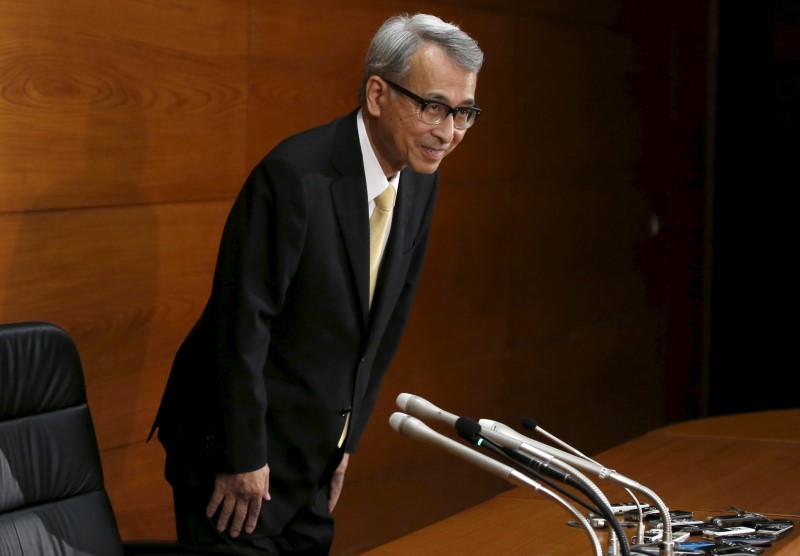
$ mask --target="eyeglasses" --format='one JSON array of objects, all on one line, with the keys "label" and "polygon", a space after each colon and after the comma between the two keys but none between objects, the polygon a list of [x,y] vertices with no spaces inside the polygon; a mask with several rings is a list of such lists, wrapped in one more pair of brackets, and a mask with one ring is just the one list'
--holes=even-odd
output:
[{"label": "eyeglasses", "polygon": [[461,130],[465,130],[472,126],[481,112],[480,108],[476,106],[462,107],[452,107],[440,101],[425,99],[391,81],[384,79],[391,87],[420,105],[419,117],[422,122],[431,125],[437,125],[444,121],[451,114],[453,114],[454,125],[455,129]]}]

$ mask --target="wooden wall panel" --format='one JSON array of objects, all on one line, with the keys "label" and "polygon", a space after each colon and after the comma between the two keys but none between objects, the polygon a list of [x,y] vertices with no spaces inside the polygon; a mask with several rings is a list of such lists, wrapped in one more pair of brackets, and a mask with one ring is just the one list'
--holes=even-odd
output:
[{"label": "wooden wall panel", "polygon": [[366,10],[363,1],[358,9],[348,9],[348,2],[338,3],[334,6],[318,0],[307,2],[254,3],[251,17],[250,95],[248,109],[250,114],[248,132],[251,161],[256,162],[273,146],[289,135],[322,124],[357,108],[357,93],[366,46],[376,25],[374,11],[383,9],[382,3],[372,4]]},{"label": "wooden wall panel", "polygon": [[124,447],[104,451],[102,455],[107,489],[123,539],[176,539],[173,509],[172,492],[163,475],[165,456],[163,448],[156,440],[146,444],[141,442]]},{"label": "wooden wall panel", "polygon": [[0,25],[2,40],[2,95],[0,101],[0,211],[35,210],[50,208],[140,203],[231,195],[245,168],[245,109],[247,69],[247,1],[239,0],[197,3],[190,0],[155,2],[81,0],[69,3],[46,0],[3,3]]},{"label": "wooden wall panel", "polygon": [[15,238],[15,242],[3,242],[0,252],[0,319],[5,322],[30,319],[50,321],[66,329],[76,341],[85,369],[88,393],[102,450],[142,441],[147,435],[175,348],[199,314],[208,292],[216,249],[229,201],[183,205],[177,204],[34,212],[0,215],[0,237]]},{"label": "wooden wall panel", "polygon": [[[664,300],[653,296],[652,285],[675,277],[651,262],[663,260],[667,254],[658,238],[660,207],[655,201],[667,186],[664,168],[671,160],[656,149],[673,134],[668,116],[672,76],[669,70],[671,21],[669,9],[653,18],[629,3],[616,3],[616,9],[582,12],[571,18],[567,7],[541,6],[544,11],[531,17],[533,32],[517,34],[517,52],[529,52],[528,63],[517,65],[519,104],[542,108],[520,112],[517,131],[518,174],[522,179],[515,190],[515,215],[528,217],[517,230],[510,288],[519,301],[510,315],[509,381],[513,391],[530,391],[526,406],[543,425],[591,453],[663,423],[665,407],[675,401],[664,398],[667,377],[663,360],[666,319]],[[617,424],[633,401],[649,409],[621,427]],[[611,414],[618,416],[615,424],[588,426]],[[571,407],[573,417],[564,419],[564,407]],[[698,78],[704,79],[704,67],[700,63]]]}]

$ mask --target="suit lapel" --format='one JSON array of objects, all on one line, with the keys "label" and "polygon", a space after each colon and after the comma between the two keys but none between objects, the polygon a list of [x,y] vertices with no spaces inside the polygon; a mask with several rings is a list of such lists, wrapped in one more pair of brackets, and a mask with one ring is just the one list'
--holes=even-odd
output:
[{"label": "suit lapel", "polygon": [[366,185],[356,123],[356,111],[342,120],[336,132],[336,144],[334,149],[333,166],[341,175],[332,183],[331,191],[339,225],[345,245],[362,310],[362,318],[365,325],[370,322],[370,330],[376,322],[380,322],[386,306],[385,299],[395,297],[389,294],[402,287],[403,275],[399,270],[402,260],[405,233],[412,215],[414,194],[414,183],[413,172],[405,169],[402,174],[389,237],[384,254],[371,311],[369,305],[369,224]]},{"label": "suit lapel", "polygon": [[335,145],[332,164],[341,175],[331,184],[331,193],[338,221],[350,263],[353,278],[361,305],[363,322],[366,326],[369,314],[369,227],[366,185],[356,123],[356,111],[342,120],[336,131]]},{"label": "suit lapel", "polygon": [[366,202],[365,184],[364,180],[343,177],[336,181],[331,189],[338,220],[362,309],[362,320],[366,323],[369,310],[369,231]]}]

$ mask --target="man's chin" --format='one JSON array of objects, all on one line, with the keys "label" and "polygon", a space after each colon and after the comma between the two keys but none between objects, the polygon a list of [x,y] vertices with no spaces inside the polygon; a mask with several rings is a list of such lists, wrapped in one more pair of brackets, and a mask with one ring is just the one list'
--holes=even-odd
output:
[{"label": "man's chin", "polygon": [[417,173],[420,174],[432,174],[437,171],[441,161],[428,161],[424,162],[416,162],[408,165]]}]

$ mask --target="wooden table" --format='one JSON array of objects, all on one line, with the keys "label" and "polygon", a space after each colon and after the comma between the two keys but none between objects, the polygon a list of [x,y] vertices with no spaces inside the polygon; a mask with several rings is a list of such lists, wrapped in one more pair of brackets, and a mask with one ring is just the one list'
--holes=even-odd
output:
[{"label": "wooden table", "polygon": [[[691,510],[698,519],[726,512],[731,506],[793,520],[796,526],[790,535],[777,541],[764,552],[764,556],[800,556],[800,408],[732,415],[685,422],[658,429],[595,456],[595,460],[653,490],[670,509]],[[585,530],[566,526],[572,517],[565,509],[548,498],[526,487],[516,487],[485,502],[365,553],[364,556],[450,555],[506,555],[573,556],[593,553]],[[590,477],[603,491],[612,503],[631,499],[619,485]],[[601,531],[600,540],[605,551],[607,537]]]}]

